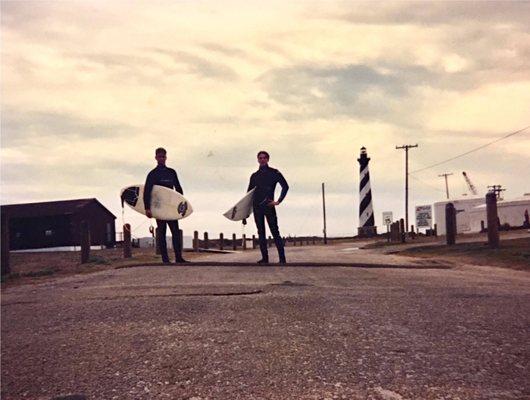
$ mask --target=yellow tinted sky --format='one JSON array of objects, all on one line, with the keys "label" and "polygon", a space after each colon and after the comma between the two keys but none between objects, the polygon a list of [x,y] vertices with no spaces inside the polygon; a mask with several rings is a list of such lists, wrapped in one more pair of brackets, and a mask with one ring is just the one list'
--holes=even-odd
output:
[{"label": "yellow tinted sky", "polygon": [[[198,211],[182,224],[186,230],[238,232],[241,228],[220,216],[244,192],[259,149],[271,152],[271,164],[283,171],[292,188],[280,211],[282,234],[320,234],[320,182],[327,182],[330,234],[350,234],[357,229],[358,148],[368,147],[376,221],[380,225],[382,211],[392,210],[397,218],[403,215],[403,154],[393,146],[417,142],[420,147],[411,151],[411,169],[421,168],[530,124],[530,3],[489,3],[232,2],[2,2],[2,203],[95,197],[120,216],[119,188],[142,181],[154,163],[152,151],[159,145],[168,148],[169,165],[177,169],[186,195]],[[465,188],[461,173],[464,169],[483,192],[488,184],[504,184],[509,198],[530,192],[530,134],[525,132],[465,158],[418,174],[412,182],[411,205],[429,203],[444,198],[444,184],[438,173],[455,172],[450,179],[451,193],[459,196]],[[126,215],[141,236],[148,229],[144,218],[129,211]]]}]

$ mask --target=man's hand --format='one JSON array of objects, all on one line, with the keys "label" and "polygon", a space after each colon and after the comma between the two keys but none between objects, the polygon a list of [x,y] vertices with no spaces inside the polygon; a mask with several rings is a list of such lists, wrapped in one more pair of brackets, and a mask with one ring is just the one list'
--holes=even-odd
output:
[{"label": "man's hand", "polygon": [[280,204],[279,202],[271,200],[268,204],[269,207],[274,207]]},{"label": "man's hand", "polygon": [[152,213],[150,209],[146,209],[146,215],[148,218],[152,218]]}]

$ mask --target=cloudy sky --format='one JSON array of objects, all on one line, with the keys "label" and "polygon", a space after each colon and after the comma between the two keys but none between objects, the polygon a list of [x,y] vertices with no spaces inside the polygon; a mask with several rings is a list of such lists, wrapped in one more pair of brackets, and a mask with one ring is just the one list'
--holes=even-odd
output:
[{"label": "cloudy sky", "polygon": [[[182,222],[183,229],[241,234],[240,224],[230,222],[220,215],[241,197],[256,166],[255,153],[263,148],[271,153],[271,165],[281,170],[291,185],[289,196],[279,209],[281,234],[321,234],[321,182],[326,182],[328,231],[331,236],[356,233],[358,206],[358,154],[361,146],[368,148],[376,224],[381,225],[381,211],[393,211],[398,218],[404,215],[404,153],[394,146],[418,143],[419,148],[410,150],[410,169],[419,169],[481,145],[530,124],[530,2],[306,2],[78,1],[45,2],[2,1],[2,109],[1,124],[2,204],[90,197],[98,198],[121,219],[119,188],[144,181],[146,173],[154,166],[154,147],[168,148],[168,164],[178,171],[185,193],[197,212]],[[450,191],[456,197],[467,191],[460,172],[466,171],[483,195],[487,185],[503,184],[508,199],[530,191],[530,129],[466,157],[411,175],[411,207],[444,199],[445,189],[440,173],[451,172]],[[140,237],[148,232],[149,220],[126,209],[125,216]],[[254,233],[254,225],[249,225],[246,233]]]}]

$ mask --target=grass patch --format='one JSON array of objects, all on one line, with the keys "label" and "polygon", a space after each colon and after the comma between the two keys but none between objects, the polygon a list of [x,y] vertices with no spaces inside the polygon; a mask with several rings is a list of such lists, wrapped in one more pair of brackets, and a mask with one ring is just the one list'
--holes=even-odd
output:
[{"label": "grass patch", "polygon": [[458,243],[452,246],[440,245],[431,245],[414,247],[401,251],[400,254],[421,257],[428,257],[437,256],[445,258],[456,258],[466,263],[481,265],[491,265],[523,270],[530,270],[530,238],[517,238],[519,239],[501,240],[499,249],[490,249],[486,242]]},{"label": "grass patch", "polygon": [[97,255],[93,256],[90,256],[88,262],[88,264],[104,265],[108,265],[111,264],[111,261],[104,257]]}]

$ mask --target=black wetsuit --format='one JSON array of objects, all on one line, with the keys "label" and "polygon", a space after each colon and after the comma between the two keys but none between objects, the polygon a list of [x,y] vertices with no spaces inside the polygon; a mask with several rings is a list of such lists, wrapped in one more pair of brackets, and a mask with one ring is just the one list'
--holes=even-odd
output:
[{"label": "black wetsuit", "polygon": [[266,219],[277,248],[280,262],[285,262],[285,258],[284,243],[279,231],[276,211],[274,206],[267,206],[269,202],[274,200],[274,194],[277,183],[281,185],[282,190],[278,202],[283,201],[289,188],[287,182],[283,176],[277,169],[271,168],[268,166],[262,167],[251,175],[247,192],[256,187],[253,197],[253,209],[254,217],[258,232],[260,248],[263,260],[268,262],[268,252],[265,225],[265,219]]},{"label": "black wetsuit", "polygon": [[[144,190],[144,198],[143,198],[145,209],[150,209],[151,193],[153,185],[163,186],[175,190],[183,195],[183,190],[179,181],[175,170],[164,166],[159,165],[147,174]],[[179,230],[178,220],[167,221],[156,219],[158,230],[157,238],[159,239],[159,245],[163,262],[169,262],[166,239],[167,225],[169,225],[172,236],[172,242],[175,255],[176,261],[182,261],[181,244]]]}]

